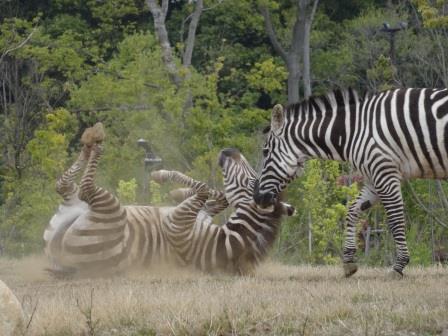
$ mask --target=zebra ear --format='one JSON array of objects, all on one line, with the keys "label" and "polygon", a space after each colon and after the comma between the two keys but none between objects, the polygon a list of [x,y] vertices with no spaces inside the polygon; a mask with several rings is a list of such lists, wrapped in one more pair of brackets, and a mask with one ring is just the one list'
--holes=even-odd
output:
[{"label": "zebra ear", "polygon": [[284,122],[285,117],[284,110],[283,106],[280,104],[278,104],[273,107],[271,119],[271,130],[275,133],[279,131],[282,127]]}]

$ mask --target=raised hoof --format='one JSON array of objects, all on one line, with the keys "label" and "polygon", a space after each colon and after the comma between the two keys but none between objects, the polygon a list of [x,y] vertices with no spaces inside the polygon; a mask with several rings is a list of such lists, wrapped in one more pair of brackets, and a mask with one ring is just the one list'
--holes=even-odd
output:
[{"label": "raised hoof", "polygon": [[93,127],[87,128],[84,132],[81,137],[81,143],[85,145],[90,146],[94,144],[95,143],[101,143],[105,138],[105,131],[103,126],[102,123],[98,122]]},{"label": "raised hoof", "polygon": [[351,276],[355,273],[356,273],[358,269],[357,264],[353,262],[348,262],[350,263],[345,263],[343,264],[344,274],[346,278],[350,277]]},{"label": "raised hoof", "polygon": [[393,280],[399,280],[403,279],[403,274],[393,269],[387,273],[387,278]]},{"label": "raised hoof", "polygon": [[156,182],[160,184],[166,182],[167,178],[166,173],[168,172],[165,170],[159,170],[151,173],[151,178]]}]

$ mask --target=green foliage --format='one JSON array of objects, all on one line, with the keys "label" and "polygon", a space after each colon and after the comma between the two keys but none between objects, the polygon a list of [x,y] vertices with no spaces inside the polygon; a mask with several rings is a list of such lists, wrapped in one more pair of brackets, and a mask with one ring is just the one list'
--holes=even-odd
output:
[{"label": "green foliage", "polygon": [[50,180],[54,180],[64,169],[67,158],[67,154],[66,150],[71,139],[77,131],[78,126],[75,118],[66,110],[61,108],[51,113],[46,115],[47,123],[45,127],[35,131],[34,138],[28,143],[27,150],[30,155],[32,170],[41,173]]},{"label": "green foliage", "polygon": [[136,195],[137,185],[136,180],[137,179],[133,178],[128,181],[119,180],[118,183],[117,193],[119,199],[122,204],[134,204],[136,201]]},{"label": "green foliage", "polygon": [[[181,170],[216,187],[221,187],[221,175],[216,163],[218,152],[225,147],[237,147],[254,163],[260,160],[261,129],[268,124],[272,105],[286,102],[286,71],[267,37],[262,16],[256,11],[259,4],[269,6],[279,40],[285,46],[289,45],[296,12],[294,2],[271,0],[244,1],[234,0],[206,0],[198,28],[191,68],[180,67],[189,18],[195,4],[187,1],[171,1],[166,23],[182,82],[179,88],[173,85],[164,65],[159,43],[152,32],[152,18],[144,0],[56,0],[0,3],[0,68],[2,93],[0,97],[0,149],[3,154],[0,163],[0,248],[11,254],[22,254],[40,248],[43,229],[60,200],[53,189],[56,180],[79,150],[79,138],[84,128],[102,120],[106,130],[105,151],[98,170],[97,183],[118,195],[123,203],[164,204],[167,189],[147,180],[143,160],[146,154],[135,142],[141,138],[148,139],[152,151],[164,160],[158,168]],[[413,0],[423,20],[423,28],[414,24],[416,12],[401,4],[389,6],[384,0],[340,1],[320,0],[311,35],[311,64],[313,92],[319,95],[333,88],[351,86],[376,91],[394,87],[447,87],[446,56],[448,51],[444,1]],[[278,257],[296,262],[336,263],[341,252],[346,208],[357,192],[357,186],[343,187],[335,183],[336,176],[349,173],[348,167],[332,162],[310,161],[302,177],[289,186],[289,201],[297,208],[297,214],[283,223],[276,250]],[[408,237],[413,263],[425,264],[431,261],[431,244],[437,247],[447,246],[446,229],[430,218],[413,197],[408,184],[403,189],[408,227]],[[393,245],[381,206],[377,206],[364,215],[371,225],[385,230],[368,256],[359,255],[363,263],[388,265],[393,256]],[[424,181],[412,181],[411,185],[424,205],[430,205],[435,216],[448,223],[442,195],[437,194],[435,185]],[[388,35],[380,31],[384,21],[396,26],[401,21],[409,22],[410,28],[395,34],[395,64],[390,61]],[[448,187],[443,183],[444,192],[448,193]]]},{"label": "green foliage", "polygon": [[377,87],[379,91],[389,90],[393,88],[393,82],[395,73],[395,69],[392,64],[390,58],[381,55],[374,64],[372,68],[367,70],[367,79],[372,82],[372,87]]},{"label": "green foliage", "polygon": [[279,64],[275,59],[271,57],[261,62],[256,62],[253,67],[247,75],[246,78],[251,88],[262,91],[277,100],[276,98],[281,98],[281,95],[284,90],[284,84],[287,78],[287,72],[284,66]]},{"label": "green foliage", "polygon": [[[282,228],[281,237],[282,245],[286,247],[286,253],[282,252],[287,258],[294,261],[301,260],[330,264],[338,262],[342,251],[343,233],[343,224],[345,219],[347,202],[358,193],[357,185],[353,184],[349,187],[336,185],[336,179],[341,173],[340,164],[333,161],[309,160],[304,172],[300,179],[292,185],[289,191],[289,199],[300,205],[296,209],[298,214],[291,219],[286,221]],[[292,231],[301,232],[297,235],[291,235]],[[299,199],[295,199],[299,195]]]},{"label": "green foliage", "polygon": [[149,188],[151,195],[150,203],[154,205],[160,205],[163,201],[163,196],[160,184],[157,183],[151,180],[150,182],[149,180]]},{"label": "green foliage", "polygon": [[59,109],[46,116],[46,123],[36,130],[34,138],[28,144],[26,152],[30,157],[31,164],[25,175],[20,179],[7,178],[4,188],[6,196],[4,203],[1,207],[0,218],[0,247],[12,254],[24,254],[41,248],[42,234],[44,228],[47,224],[61,199],[55,192],[55,186],[56,178],[62,173],[67,162],[68,156],[67,148],[78,127],[75,118],[67,110]]},{"label": "green foliage", "polygon": [[442,0],[431,1],[429,0],[413,0],[413,2],[417,7],[422,17],[424,26],[430,28],[437,28],[448,27],[448,17],[446,14],[446,1]]}]

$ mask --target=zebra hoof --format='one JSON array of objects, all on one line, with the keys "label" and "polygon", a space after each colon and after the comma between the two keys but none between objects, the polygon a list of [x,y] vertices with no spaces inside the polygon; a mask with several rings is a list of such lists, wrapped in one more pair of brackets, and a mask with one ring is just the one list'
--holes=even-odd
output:
[{"label": "zebra hoof", "polygon": [[81,143],[85,145],[90,146],[94,144],[95,143],[101,143],[105,138],[105,131],[103,126],[101,122],[97,123],[92,127],[88,128],[84,131],[84,132],[81,137]]},{"label": "zebra hoof", "polygon": [[166,170],[159,170],[151,173],[151,178],[156,182],[160,184],[161,184],[167,181],[168,175]]},{"label": "zebra hoof", "polygon": [[343,263],[344,274],[346,278],[350,277],[351,276],[355,273],[357,272],[358,268],[356,263],[353,262]]},{"label": "zebra hoof", "polygon": [[400,272],[393,269],[387,273],[387,278],[391,280],[399,280],[403,279],[403,273]]}]

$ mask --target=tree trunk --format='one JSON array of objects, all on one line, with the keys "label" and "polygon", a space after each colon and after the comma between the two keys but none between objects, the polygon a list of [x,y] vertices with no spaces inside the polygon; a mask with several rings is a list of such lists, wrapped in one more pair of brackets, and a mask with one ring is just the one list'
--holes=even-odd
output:
[{"label": "tree trunk", "polygon": [[[297,0],[297,5],[296,20],[293,28],[289,50],[286,50],[280,43],[276,35],[270,16],[269,10],[264,6],[260,6],[260,12],[264,19],[266,32],[276,53],[282,58],[286,65],[288,72],[288,103],[297,103],[300,99],[300,80],[302,75],[305,97],[311,96],[311,73],[310,50],[310,38],[312,22],[318,5],[318,0]],[[303,63],[302,70],[300,66],[301,59]]]},{"label": "tree trunk", "polygon": [[300,74],[299,62],[298,58],[294,55],[290,55],[288,59],[287,67],[288,71],[288,104],[296,103],[300,101],[300,94],[299,90],[301,73]]},{"label": "tree trunk", "polygon": [[307,98],[312,95],[311,82],[311,73],[310,50],[310,40],[311,26],[311,22],[307,21],[305,24],[303,43],[303,79],[304,93],[304,97]]},{"label": "tree trunk", "polygon": [[194,47],[195,41],[196,32],[200,17],[202,13],[203,9],[203,0],[197,0],[195,9],[192,15],[189,27],[188,35],[183,56],[183,66],[187,68],[191,65],[191,61]]},{"label": "tree trunk", "polygon": [[156,0],[147,0],[147,4],[150,10],[153,17],[154,23],[155,32],[162,50],[162,59],[168,71],[170,78],[177,88],[179,88],[181,83],[181,79],[179,75],[179,72],[175,63],[165,23],[166,16],[166,12],[168,8],[168,0],[162,0],[162,8],[158,5]]},{"label": "tree trunk", "polygon": [[313,22],[316,10],[317,10],[318,0],[300,0],[299,2],[300,14],[300,19],[303,25],[303,38],[302,47],[303,69],[302,71],[303,75],[304,97],[307,98],[312,95],[311,82],[311,73],[310,50],[310,42],[312,23]]}]

